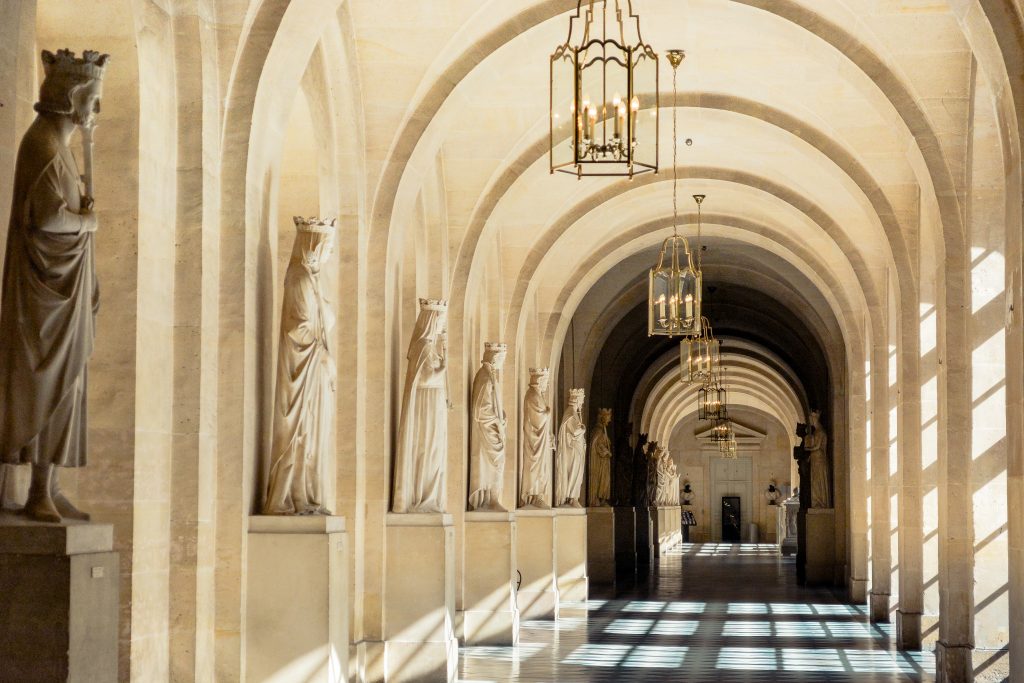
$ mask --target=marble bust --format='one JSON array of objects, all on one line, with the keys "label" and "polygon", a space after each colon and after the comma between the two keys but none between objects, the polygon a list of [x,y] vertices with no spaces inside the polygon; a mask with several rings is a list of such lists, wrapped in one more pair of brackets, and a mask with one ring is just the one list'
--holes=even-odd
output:
[{"label": "marble bust", "polygon": [[590,452],[589,505],[593,507],[601,507],[610,505],[612,452],[611,443],[607,433],[607,426],[611,423],[612,413],[611,409],[599,409],[597,423],[591,440]]},{"label": "marble bust", "polygon": [[[24,513],[32,520],[47,522],[90,518],[67,499],[58,484],[58,467],[83,467],[87,460],[87,365],[93,351],[99,298],[94,249],[98,220],[93,210],[92,133],[100,107],[102,83],[109,56],[86,50],[80,59],[72,51],[42,52],[44,74],[35,118],[21,142],[17,157],[0,308],[0,461],[4,464],[31,464],[31,481]],[[82,130],[84,173],[80,172],[69,142],[76,129]]]},{"label": "marble bust", "polygon": [[546,509],[551,507],[551,483],[552,463],[555,447],[553,428],[553,414],[547,398],[549,384],[550,372],[549,368],[531,368],[529,386],[524,397],[523,416],[523,454],[520,485],[520,507]]},{"label": "marble bust", "polygon": [[281,515],[330,514],[322,502],[323,461],[332,443],[336,405],[335,383],[336,367],[330,341],[335,322],[334,315],[323,293],[320,275],[322,266],[331,256],[335,237],[335,221],[295,217],[297,233],[284,283],[273,424],[273,449],[266,499],[262,510],[264,514]]},{"label": "marble bust", "polygon": [[470,464],[468,505],[470,510],[505,511],[500,501],[503,490],[506,455],[506,432],[507,420],[501,397],[501,374],[508,347],[501,343],[487,343],[483,360],[472,384],[470,443]]},{"label": "marble bust", "polygon": [[582,416],[582,409],[585,394],[583,388],[572,388],[569,394],[569,400],[558,432],[555,475],[555,503],[557,507],[582,507],[580,500],[583,481],[586,450],[586,429]]},{"label": "marble bust", "polygon": [[395,513],[441,513],[445,511],[447,437],[447,411],[450,406],[447,369],[447,300],[420,299],[420,308],[407,356],[408,361],[396,447],[391,510]]}]

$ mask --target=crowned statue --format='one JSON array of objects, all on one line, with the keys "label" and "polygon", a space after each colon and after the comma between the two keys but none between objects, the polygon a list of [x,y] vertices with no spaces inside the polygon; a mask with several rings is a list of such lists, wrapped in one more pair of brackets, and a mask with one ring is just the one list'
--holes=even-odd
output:
[{"label": "crowned statue", "polygon": [[[89,515],[77,509],[60,490],[57,467],[84,467],[87,459],[87,366],[94,344],[99,295],[95,266],[94,237],[99,224],[93,209],[92,135],[100,105],[103,78],[110,56],[86,50],[80,58],[70,51],[42,52],[44,76],[36,109],[37,115],[21,142],[18,153],[4,267],[0,323],[0,464],[31,464],[31,480],[24,514],[35,521],[59,522],[63,519],[87,520]],[[84,167],[81,171],[69,145],[76,129],[81,129]]]},{"label": "crowned statue", "polygon": [[548,368],[530,368],[530,382],[524,398],[523,419],[523,458],[520,487],[520,506],[526,508],[535,508],[546,509],[551,507],[551,484],[552,460],[555,448],[555,441],[553,429],[553,414],[547,398],[549,384],[550,372]]},{"label": "crowned statue", "polygon": [[598,410],[597,423],[591,441],[590,452],[589,503],[591,507],[600,507],[610,505],[611,489],[612,449],[607,432],[607,426],[611,423],[612,413],[610,409],[604,408]]},{"label": "crowned statue", "polygon": [[331,447],[336,407],[336,366],[331,347],[331,335],[335,325],[334,315],[323,292],[320,270],[330,257],[334,246],[336,220],[294,217],[297,232],[284,283],[273,426],[273,445],[271,466],[263,514],[276,515],[331,514],[323,505],[322,488],[324,458]]},{"label": "crowned statue", "polygon": [[408,361],[395,455],[392,508],[393,513],[443,513],[445,509],[447,440],[447,410],[451,407],[447,368],[447,301],[422,299],[407,357]]},{"label": "crowned statue", "polygon": [[501,374],[508,347],[502,343],[486,343],[484,358],[472,384],[470,450],[469,497],[468,504],[470,510],[505,511],[500,501],[504,483],[503,479],[506,459],[506,432],[507,420],[501,397]]},{"label": "crowned statue", "polygon": [[584,474],[584,466],[586,454],[586,429],[582,415],[582,409],[585,394],[583,388],[572,388],[569,393],[569,400],[558,432],[555,475],[555,503],[557,507],[582,507],[580,500]]}]

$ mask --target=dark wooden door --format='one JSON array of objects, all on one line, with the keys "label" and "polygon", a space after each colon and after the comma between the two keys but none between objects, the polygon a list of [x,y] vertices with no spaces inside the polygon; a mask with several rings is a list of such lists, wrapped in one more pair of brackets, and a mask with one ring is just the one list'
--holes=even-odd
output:
[{"label": "dark wooden door", "polygon": [[722,512],[721,516],[722,524],[722,542],[737,542],[741,541],[741,504],[740,497],[736,496],[722,496]]}]

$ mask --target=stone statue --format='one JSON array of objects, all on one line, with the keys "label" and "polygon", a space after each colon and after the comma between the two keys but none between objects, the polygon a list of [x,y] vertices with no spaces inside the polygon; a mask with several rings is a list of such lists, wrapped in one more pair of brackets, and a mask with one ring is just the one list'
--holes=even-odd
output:
[{"label": "stone statue", "polygon": [[811,508],[832,508],[831,495],[830,470],[827,449],[828,436],[820,421],[820,411],[816,410],[811,413],[803,446],[808,455],[811,478]]},{"label": "stone statue", "polygon": [[584,400],[584,389],[574,388],[570,390],[569,401],[558,434],[556,457],[555,494],[555,502],[557,507],[582,507],[580,501],[586,452],[586,428],[582,418],[582,408]]},{"label": "stone statue", "polygon": [[393,486],[392,513],[441,513],[445,511],[447,437],[447,411],[450,407],[447,368],[447,301],[422,299],[407,358],[408,362],[396,450]]},{"label": "stone statue", "polygon": [[613,453],[612,504],[618,506],[633,506],[632,488],[633,470],[633,450],[629,443],[632,432],[631,424],[622,429],[615,430],[617,435],[614,441]]},{"label": "stone statue", "polygon": [[647,498],[650,506],[655,508],[658,504],[658,466],[660,455],[660,448],[657,442],[652,441],[647,444],[646,456],[647,468]]},{"label": "stone statue", "polygon": [[677,480],[673,475],[674,463],[667,448],[659,446],[655,452],[656,490],[655,500],[658,507],[669,506],[673,504],[673,483],[678,489]]},{"label": "stone statue", "polygon": [[611,442],[607,434],[607,427],[611,421],[612,413],[611,409],[599,409],[597,420],[590,446],[590,452],[589,503],[591,507],[610,506],[611,490],[611,478],[612,456]]},{"label": "stone statue", "polygon": [[502,407],[500,375],[507,352],[507,345],[499,343],[486,343],[482,365],[475,377],[472,385],[470,449],[469,495],[468,504],[470,510],[506,511],[500,503],[503,486],[506,450],[506,414]]},{"label": "stone statue", "polygon": [[[102,80],[110,56],[86,50],[79,59],[72,51],[42,52],[44,76],[36,109],[38,114],[22,140],[17,157],[12,207],[7,241],[0,318],[0,463],[32,465],[30,489],[24,511],[31,520],[59,523],[64,518],[87,520],[90,516],[74,507],[59,489],[57,467],[84,467],[87,459],[87,364],[93,350],[99,295],[95,270],[94,237],[99,223],[93,210],[92,133],[102,94]],[[68,144],[76,128],[82,128],[84,175],[80,171]]]},{"label": "stone statue", "polygon": [[638,438],[633,457],[632,498],[633,505],[644,508],[650,507],[651,502],[648,496],[648,458],[647,454],[648,434],[640,433]]},{"label": "stone statue", "polygon": [[546,509],[551,507],[551,483],[552,461],[555,445],[552,410],[547,400],[550,372],[548,368],[530,369],[530,383],[524,399],[523,420],[523,459],[520,488],[520,506],[526,508],[535,508]]},{"label": "stone statue", "polygon": [[330,341],[336,319],[323,293],[320,275],[322,265],[330,258],[334,245],[336,221],[294,217],[297,233],[284,282],[273,426],[273,445],[271,466],[263,514],[282,515],[331,514],[322,504],[323,458],[331,446],[336,408],[335,378],[336,368]]}]

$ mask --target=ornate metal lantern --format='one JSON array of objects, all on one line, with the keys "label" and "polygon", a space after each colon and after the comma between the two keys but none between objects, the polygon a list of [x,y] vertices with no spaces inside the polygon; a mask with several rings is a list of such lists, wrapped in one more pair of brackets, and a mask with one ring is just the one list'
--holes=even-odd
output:
[{"label": "ornate metal lantern", "polygon": [[728,419],[727,391],[724,381],[724,377],[720,379],[720,375],[716,372],[701,388],[698,392],[698,416],[700,420],[715,420]]},{"label": "ornate metal lantern", "polygon": [[731,459],[737,458],[738,451],[737,442],[734,434],[728,439],[720,443],[720,453],[724,458]]},{"label": "ornate metal lantern", "polygon": [[713,420],[713,424],[710,435],[710,440],[714,443],[721,444],[734,438],[734,433],[729,418],[721,418]]},{"label": "ornate metal lantern", "polygon": [[631,176],[658,170],[658,111],[659,107],[658,56],[641,35],[639,17],[633,12],[632,0],[577,0],[577,9],[570,19],[569,37],[550,57],[550,170],[581,176]]},{"label": "ornate metal lantern", "polygon": [[707,383],[715,374],[720,366],[720,343],[714,336],[713,331],[707,318],[702,318],[700,336],[685,339],[680,343],[681,363],[681,381],[688,384],[700,382]]}]

